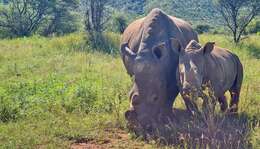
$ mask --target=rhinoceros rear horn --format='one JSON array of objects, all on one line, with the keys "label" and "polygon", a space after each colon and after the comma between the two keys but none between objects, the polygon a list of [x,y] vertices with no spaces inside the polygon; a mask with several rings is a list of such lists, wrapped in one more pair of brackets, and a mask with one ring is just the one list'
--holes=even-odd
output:
[{"label": "rhinoceros rear horn", "polygon": [[123,43],[121,46],[121,55],[125,66],[128,73],[128,74],[132,76],[134,74],[133,70],[135,62],[135,57],[136,59],[137,54],[133,52],[133,51],[129,49],[128,44],[129,43]]}]

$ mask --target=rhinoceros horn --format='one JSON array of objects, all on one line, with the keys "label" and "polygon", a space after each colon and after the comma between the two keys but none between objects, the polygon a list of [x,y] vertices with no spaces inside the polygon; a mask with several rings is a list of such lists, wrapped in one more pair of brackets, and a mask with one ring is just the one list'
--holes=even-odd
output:
[{"label": "rhinoceros horn", "polygon": [[129,49],[128,44],[129,43],[123,43],[121,46],[121,55],[127,71],[130,76],[134,75],[134,71],[133,70],[135,62],[135,57],[136,59],[137,54],[133,52],[133,51]]}]

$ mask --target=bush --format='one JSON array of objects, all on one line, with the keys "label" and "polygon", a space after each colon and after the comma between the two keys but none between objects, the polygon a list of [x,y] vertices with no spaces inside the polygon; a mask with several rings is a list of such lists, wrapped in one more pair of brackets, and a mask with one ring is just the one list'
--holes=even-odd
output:
[{"label": "bush", "polygon": [[224,27],[217,27],[213,29],[212,32],[214,34],[227,34],[228,33]]},{"label": "bush", "polygon": [[124,16],[120,15],[122,16],[117,16],[113,19],[113,23],[114,31],[116,32],[123,33],[127,26],[127,20]]},{"label": "bush", "polygon": [[5,32],[10,32],[9,36],[21,37],[25,36],[29,36],[33,34],[37,30],[47,14],[52,3],[50,1],[40,0],[20,1],[22,0],[11,0],[8,5],[1,6],[0,9],[0,21],[1,27],[7,31]]},{"label": "bush", "polygon": [[246,32],[250,34],[255,33],[256,33],[260,32],[260,19],[256,19],[254,20],[247,26],[246,31]]},{"label": "bush", "polygon": [[0,39],[11,37],[14,36],[10,33],[11,32],[6,29],[0,28]]},{"label": "bush", "polygon": [[19,112],[22,112],[20,111],[19,110],[19,104],[18,104],[10,99],[4,90],[0,88],[0,122],[7,122],[12,120],[16,120],[19,116]]},{"label": "bush", "polygon": [[210,28],[210,26],[208,25],[197,25],[195,28],[196,31],[200,34],[209,32]]},{"label": "bush", "polygon": [[42,26],[42,29],[41,34],[45,36],[54,35],[52,34],[58,35],[62,35],[78,31],[78,30],[80,27],[79,13],[75,11],[79,6],[79,1],[77,0],[67,0],[65,1],[56,1],[52,6],[52,8],[46,19]]},{"label": "bush", "polygon": [[45,21],[38,31],[40,35],[46,36],[55,35],[60,36],[71,33],[78,31],[80,27],[80,23],[79,19],[78,14],[74,13],[69,13],[69,12],[65,14],[64,15],[59,17],[55,19],[50,17],[47,19]]},{"label": "bush", "polygon": [[119,50],[118,49],[120,39],[120,35],[111,32],[107,33],[93,32],[88,32],[87,39],[86,39],[88,46],[89,44],[91,48],[96,51],[100,51],[111,54],[115,54],[118,53]]}]

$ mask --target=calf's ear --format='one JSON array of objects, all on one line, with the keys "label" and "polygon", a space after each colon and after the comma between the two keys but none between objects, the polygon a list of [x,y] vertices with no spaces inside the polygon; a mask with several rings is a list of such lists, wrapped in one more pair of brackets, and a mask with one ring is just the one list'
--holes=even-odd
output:
[{"label": "calf's ear", "polygon": [[175,38],[171,38],[170,41],[170,43],[172,50],[178,53],[180,53],[182,49],[182,46],[179,40]]},{"label": "calf's ear", "polygon": [[206,54],[211,53],[214,48],[215,42],[207,42],[203,48],[204,49],[202,49],[204,54]]}]

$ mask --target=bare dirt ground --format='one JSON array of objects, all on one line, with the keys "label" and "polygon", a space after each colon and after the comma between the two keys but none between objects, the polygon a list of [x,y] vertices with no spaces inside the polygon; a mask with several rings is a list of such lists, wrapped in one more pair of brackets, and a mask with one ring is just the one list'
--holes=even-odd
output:
[{"label": "bare dirt ground", "polygon": [[119,129],[109,129],[105,130],[106,137],[105,137],[101,139],[95,138],[97,139],[83,139],[77,140],[71,145],[71,149],[109,149],[113,148],[136,149],[140,149],[145,147],[148,146],[141,142],[139,142],[136,140],[131,139],[127,132],[123,130]]}]

